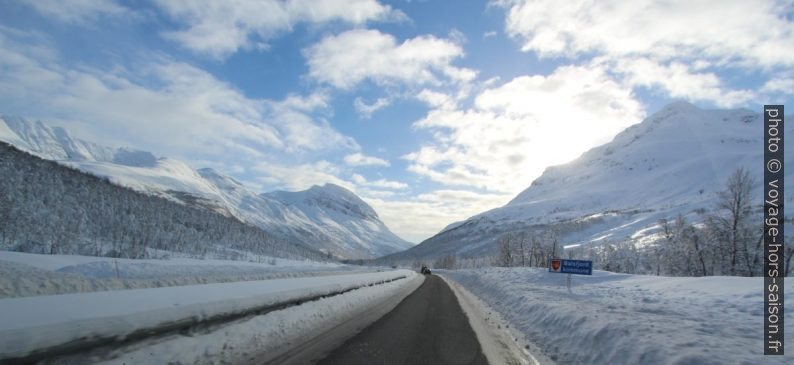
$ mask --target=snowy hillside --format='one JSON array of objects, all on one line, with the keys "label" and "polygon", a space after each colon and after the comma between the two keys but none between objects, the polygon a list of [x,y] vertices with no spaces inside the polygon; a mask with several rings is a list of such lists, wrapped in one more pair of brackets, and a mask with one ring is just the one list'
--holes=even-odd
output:
[{"label": "snowy hillside", "polygon": [[105,147],[71,137],[67,131],[17,117],[3,116],[0,120],[0,139],[43,158],[59,162],[99,176],[107,177],[113,182],[144,192],[164,197],[189,205],[209,209],[288,236],[341,258],[367,258],[385,255],[408,248],[410,244],[393,234],[380,220],[372,208],[351,192],[334,185],[316,186],[306,191],[293,193],[281,192],[258,194],[249,190],[241,183],[213,169],[196,170],[181,161],[169,158],[157,158],[148,152]]},{"label": "snowy hillside", "polygon": [[[723,189],[728,176],[739,167],[746,167],[757,181],[758,188],[754,191],[754,202],[761,202],[763,118],[760,114],[746,109],[728,110],[705,110],[684,102],[676,102],[618,134],[613,141],[592,149],[570,163],[550,167],[526,189],[506,205],[450,225],[435,236],[396,257],[437,257],[451,253],[470,254],[493,249],[493,240],[503,233],[534,226],[539,228],[552,227],[560,231],[563,244],[571,244],[630,239],[642,242],[658,232],[657,222],[662,218],[673,218],[679,213],[686,215],[691,222],[702,219],[696,210],[713,208],[719,190]],[[794,170],[787,160],[786,172],[790,175]]]},{"label": "snowy hillside", "polygon": [[305,191],[295,192],[277,191],[260,195],[264,199],[271,198],[280,202],[290,208],[298,210],[321,228],[320,233],[336,238],[337,245],[351,251],[358,251],[363,248],[377,256],[381,256],[407,249],[411,245],[391,232],[379,218],[375,210],[353,193],[339,186],[326,183],[323,187],[315,186]]}]

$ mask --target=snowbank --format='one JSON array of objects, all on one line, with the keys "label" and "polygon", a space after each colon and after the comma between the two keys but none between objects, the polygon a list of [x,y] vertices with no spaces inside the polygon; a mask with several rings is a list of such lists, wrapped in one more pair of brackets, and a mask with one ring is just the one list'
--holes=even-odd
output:
[{"label": "snowbank", "polygon": [[[367,316],[367,311],[382,304],[398,303],[422,284],[424,277],[411,272],[408,278],[370,287],[365,287],[340,295],[326,298],[258,316],[205,333],[185,335],[175,335],[165,339],[114,350],[113,359],[106,359],[104,354],[83,354],[76,356],[74,360],[88,359],[106,364],[154,363],[163,364],[221,364],[268,363],[288,349],[294,348],[322,336],[340,336],[336,329],[351,322]],[[370,324],[360,323],[360,327]],[[346,335],[352,336],[355,332]]]},{"label": "snowbank", "polygon": [[0,298],[99,291],[107,290],[130,289],[243,281],[336,274],[343,271],[363,271],[362,268],[338,264],[264,257],[256,262],[221,260],[205,260],[181,258],[141,260],[71,255],[47,255],[4,251],[0,251]]},{"label": "snowbank", "polygon": [[[734,277],[677,278],[618,274],[596,271],[590,276],[574,276],[572,293],[564,285],[566,275],[549,273],[545,269],[523,268],[485,268],[473,270],[444,271],[444,275],[460,284],[499,312],[515,335],[523,340],[532,352],[541,351],[550,358],[560,363],[605,364],[792,364],[794,355],[762,357],[763,306],[762,279]],[[786,304],[786,331],[794,334],[794,305]],[[785,291],[794,292],[794,284],[789,280]]]},{"label": "snowbank", "polygon": [[242,313],[258,308],[301,300],[307,297],[334,293],[401,277],[411,277],[416,274],[408,270],[395,270],[385,272],[243,282],[158,288],[125,290],[19,298],[0,299],[0,312],[5,317],[0,323],[0,359],[24,356],[34,351],[64,344],[70,341],[98,338],[123,337],[136,332],[165,326],[184,320],[192,322],[234,313]]}]

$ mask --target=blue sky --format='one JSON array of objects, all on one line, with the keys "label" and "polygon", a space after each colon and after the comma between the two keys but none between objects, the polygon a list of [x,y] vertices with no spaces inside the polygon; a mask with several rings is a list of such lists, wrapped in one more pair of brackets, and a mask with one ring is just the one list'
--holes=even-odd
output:
[{"label": "blue sky", "polygon": [[507,203],[550,165],[567,162],[674,100],[686,100],[705,108],[758,108],[765,103],[791,103],[794,90],[794,3],[790,1],[598,1],[460,1],[294,0],[226,1],[0,0],[0,113],[26,116],[62,125],[79,136],[102,144],[133,147],[184,160],[196,167],[212,167],[232,175],[258,191],[295,190],[329,182],[348,187],[370,203],[397,234],[417,243],[450,223]]}]

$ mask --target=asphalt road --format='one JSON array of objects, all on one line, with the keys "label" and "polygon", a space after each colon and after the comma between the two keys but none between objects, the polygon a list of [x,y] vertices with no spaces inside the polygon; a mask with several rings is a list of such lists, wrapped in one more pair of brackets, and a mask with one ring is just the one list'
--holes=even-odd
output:
[{"label": "asphalt road", "polygon": [[488,364],[476,336],[458,302],[455,295],[443,280],[436,276],[429,275],[421,286],[407,297],[390,312],[330,353],[319,364],[452,364]]}]

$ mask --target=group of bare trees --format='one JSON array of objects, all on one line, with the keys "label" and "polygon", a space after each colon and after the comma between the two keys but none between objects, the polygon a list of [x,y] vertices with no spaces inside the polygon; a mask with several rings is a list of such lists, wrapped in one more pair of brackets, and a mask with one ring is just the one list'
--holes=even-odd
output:
[{"label": "group of bare trees", "polygon": [[549,257],[558,257],[562,251],[558,232],[554,230],[545,230],[543,231],[523,231],[504,234],[497,241],[497,261],[500,266],[523,266],[546,267]]},{"label": "group of bare trees", "polygon": [[[631,242],[608,243],[588,249],[581,249],[577,252],[580,256],[592,259],[606,270],[630,273],[639,273],[672,276],[709,276],[716,275],[739,276],[762,276],[764,255],[763,234],[763,211],[752,204],[757,182],[745,168],[734,170],[728,179],[725,187],[719,194],[719,200],[711,212],[699,211],[702,223],[693,225],[681,214],[672,221],[663,219],[659,222],[661,237],[651,244],[641,247]],[[784,247],[783,264],[784,275],[793,275],[792,260],[794,256],[794,244],[789,243]]]},{"label": "group of bare trees", "polygon": [[[692,224],[683,214],[670,219],[661,219],[658,223],[659,232],[655,241],[641,244],[631,240],[615,242],[605,242],[590,246],[583,245],[565,249],[561,247],[559,232],[551,228],[516,231],[504,234],[497,239],[496,255],[489,258],[444,258],[444,263],[454,263],[458,267],[503,266],[507,267],[518,266],[547,267],[549,257],[560,257],[593,260],[595,268],[614,272],[671,276],[758,276],[762,275],[764,255],[763,234],[763,212],[754,200],[757,183],[746,169],[740,167],[731,174],[719,196],[718,202],[711,211],[702,210],[695,212],[697,224]],[[783,264],[783,275],[794,275],[794,244],[790,243],[784,247]]]}]

